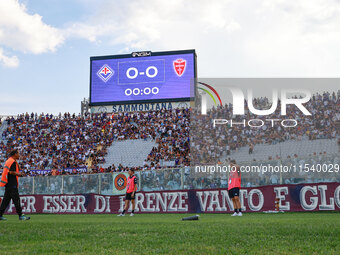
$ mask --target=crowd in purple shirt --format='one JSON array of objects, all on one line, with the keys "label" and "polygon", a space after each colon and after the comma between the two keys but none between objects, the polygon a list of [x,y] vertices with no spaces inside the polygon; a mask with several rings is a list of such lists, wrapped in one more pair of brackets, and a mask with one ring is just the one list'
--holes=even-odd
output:
[{"label": "crowd in purple shirt", "polygon": [[136,169],[156,169],[161,168],[160,161],[174,162],[173,166],[189,165],[189,109],[180,110],[164,110],[141,113],[137,112],[132,113],[102,114],[89,114],[85,117],[67,114],[56,116],[48,114],[24,114],[17,117],[7,118],[8,128],[1,134],[8,143],[0,142],[0,162],[4,162],[11,148],[20,148],[21,156],[20,165],[24,170],[45,169],[56,169],[58,174],[66,174],[64,168],[75,168],[89,165],[90,172],[104,172],[125,171],[129,168],[121,165],[115,166],[113,165],[105,169],[99,166],[106,161],[107,148],[116,140],[137,139],[154,139],[158,145],[153,148],[148,157],[144,166],[137,167]]},{"label": "crowd in purple shirt", "polygon": [[[298,128],[284,128],[280,125],[271,126],[267,123],[262,128],[240,127],[231,128],[227,125],[220,125],[213,129],[212,124],[212,119],[233,119],[240,122],[244,117],[238,117],[232,116],[232,105],[227,105],[209,110],[207,115],[201,115],[190,109],[163,110],[146,112],[120,113],[110,114],[106,113],[94,114],[88,114],[84,116],[66,113],[62,115],[55,116],[48,114],[23,114],[16,117],[7,118],[8,128],[2,134],[2,138],[8,142],[0,141],[0,162],[4,163],[10,150],[14,148],[19,148],[21,153],[20,166],[26,171],[37,169],[53,169],[56,174],[67,174],[63,169],[80,167],[88,165],[90,173],[125,171],[130,168],[120,165],[112,165],[105,169],[100,166],[104,162],[108,147],[116,140],[137,139],[151,139],[156,141],[157,146],[152,149],[147,158],[144,165],[135,168],[136,170],[157,169],[164,167],[160,162],[170,162],[167,167],[178,167],[187,166],[195,162],[217,162],[224,151],[230,152],[245,146],[252,148],[258,144],[274,144],[289,140],[298,140],[304,138],[312,140],[322,138],[332,139],[336,137],[336,122],[340,120],[339,110],[340,106],[339,99],[340,92],[331,94],[327,93],[313,95],[310,101],[304,105],[313,114],[309,116],[303,115],[300,110],[293,106],[288,106],[286,119],[298,119]],[[252,115],[247,111],[247,119],[278,119],[282,117],[278,111],[266,117]],[[259,108],[270,107],[269,99],[265,98],[257,98],[253,104]]]},{"label": "crowd in purple shirt", "polygon": [[[287,105],[287,116],[281,116],[279,103],[276,111],[272,114],[268,116],[262,116],[254,115],[247,111],[245,116],[233,116],[232,109],[232,105],[225,105],[221,107],[214,108],[206,113],[208,115],[202,115],[194,111],[191,117],[191,149],[192,161],[198,163],[217,163],[223,152],[229,153],[245,146],[249,147],[249,151],[253,150],[259,144],[275,144],[289,140],[297,140],[307,139],[311,140],[320,139],[335,139],[337,135],[336,123],[340,122],[340,91],[337,94],[328,92],[313,95],[310,101],[305,104],[306,109],[310,111],[312,115],[308,116],[303,114],[295,105]],[[245,127],[242,125],[235,125],[231,128],[229,124],[213,126],[213,119],[225,119],[240,123],[245,119],[259,119],[263,120],[265,124],[261,127],[251,127],[246,123]],[[298,126],[289,128],[282,127],[279,121],[275,123],[273,128],[271,122],[264,119],[293,119],[297,120]],[[267,98],[256,98],[254,104],[257,109],[266,109],[270,108],[270,104]]]}]

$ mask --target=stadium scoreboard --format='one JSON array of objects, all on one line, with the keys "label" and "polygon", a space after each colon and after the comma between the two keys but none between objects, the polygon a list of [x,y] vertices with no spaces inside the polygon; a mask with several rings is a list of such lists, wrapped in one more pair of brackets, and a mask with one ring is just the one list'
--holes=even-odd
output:
[{"label": "stadium scoreboard", "polygon": [[113,105],[147,103],[174,102],[193,101],[195,97],[195,86],[194,81],[196,77],[196,55],[195,50],[182,50],[180,51],[154,52],[135,52],[131,54],[93,57],[90,58],[90,106]]}]

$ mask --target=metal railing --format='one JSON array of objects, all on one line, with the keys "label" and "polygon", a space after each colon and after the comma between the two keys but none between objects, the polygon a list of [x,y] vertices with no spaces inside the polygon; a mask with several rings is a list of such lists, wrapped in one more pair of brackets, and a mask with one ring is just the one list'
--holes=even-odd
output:
[{"label": "metal railing", "polygon": [[[110,195],[123,194],[125,190],[118,191],[116,185],[118,175],[122,176],[122,172],[116,173],[85,174],[75,175],[49,176],[24,177],[19,179],[19,194],[77,194],[94,193],[106,195]],[[155,170],[151,170],[139,171],[135,173],[138,180],[138,191],[145,191],[176,190],[226,188],[228,185],[228,173],[223,172],[210,174],[208,173],[197,173],[194,167],[184,167],[186,168]],[[253,187],[265,185],[306,183],[329,182],[340,182],[340,171],[327,172],[319,171],[302,172],[298,171],[296,172],[282,173],[242,172],[242,186],[247,187]],[[285,165],[294,167],[298,167],[302,164],[340,164],[340,154],[308,157],[292,159],[255,162],[250,162],[242,165],[250,166],[269,165],[274,166]],[[3,187],[0,191],[0,197],[4,192]]]}]

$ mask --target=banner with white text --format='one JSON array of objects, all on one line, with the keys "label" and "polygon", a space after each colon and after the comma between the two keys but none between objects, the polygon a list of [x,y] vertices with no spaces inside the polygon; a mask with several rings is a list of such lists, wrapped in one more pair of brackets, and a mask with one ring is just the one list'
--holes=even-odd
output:
[{"label": "banner with white text", "polygon": [[[258,212],[275,210],[275,199],[280,198],[280,211],[340,211],[340,183],[336,182],[332,183],[322,183],[287,185],[276,185],[247,188],[241,188],[240,197],[243,212]],[[229,213],[233,211],[233,205],[226,189],[207,189],[203,190],[182,190],[170,191],[138,192],[136,195],[136,213]],[[29,195],[21,196],[21,203],[23,208],[23,212],[27,214],[38,213],[67,214],[116,214],[123,210],[125,195],[110,196],[94,194],[90,194],[66,195]],[[7,209],[7,213],[11,214],[15,214],[15,208],[12,202]]]}]

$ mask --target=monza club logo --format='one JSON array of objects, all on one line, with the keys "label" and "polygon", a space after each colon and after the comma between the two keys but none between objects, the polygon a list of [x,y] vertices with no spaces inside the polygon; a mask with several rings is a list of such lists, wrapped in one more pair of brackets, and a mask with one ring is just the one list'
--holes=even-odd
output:
[{"label": "monza club logo", "polygon": [[120,191],[126,188],[127,183],[127,179],[125,175],[123,174],[119,174],[115,177],[114,182],[115,188],[119,191]]},{"label": "monza club logo", "polygon": [[114,75],[114,71],[106,64],[105,65],[101,67],[97,73],[97,75],[102,81],[106,82]]},{"label": "monza club logo", "polygon": [[177,75],[177,76],[181,77],[184,73],[186,69],[186,65],[187,61],[184,59],[177,59],[173,61],[173,64],[174,70]]}]

